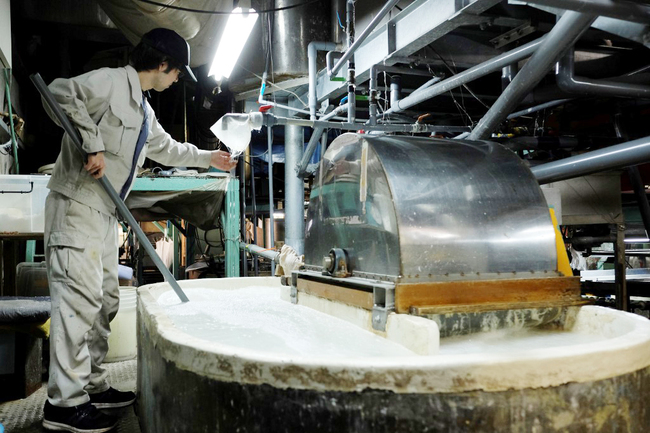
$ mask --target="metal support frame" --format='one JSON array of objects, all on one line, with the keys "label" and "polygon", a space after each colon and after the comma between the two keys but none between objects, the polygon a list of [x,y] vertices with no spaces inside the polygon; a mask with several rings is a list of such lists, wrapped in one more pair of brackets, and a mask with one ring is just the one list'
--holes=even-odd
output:
[{"label": "metal support frame", "polygon": [[389,314],[395,311],[395,287],[374,286],[373,289],[373,299],[372,322],[373,329],[380,331],[385,331],[386,329],[387,319]]},{"label": "metal support frame", "polygon": [[[344,63],[351,59],[356,51],[382,20],[400,0],[389,0],[375,16],[372,20],[351,45],[348,45],[348,49],[333,67],[327,72],[330,76],[335,75],[342,67]],[[347,4],[354,3],[354,1],[349,0]]]},{"label": "metal support frame", "polygon": [[495,57],[487,61],[466,70],[427,88],[413,92],[407,97],[399,100],[391,104],[391,108],[385,114],[397,113],[401,112],[417,104],[425,101],[479,78],[502,69],[534,54],[537,49],[544,43],[545,37],[540,38]]},{"label": "metal support frame", "polygon": [[[362,82],[368,79],[370,67],[375,64],[380,64],[392,65],[407,57],[459,27],[464,25],[477,24],[490,21],[490,17],[481,17],[480,14],[501,1],[499,0],[474,0],[460,2],[456,0],[416,0],[387,22],[378,26],[357,49],[354,54],[355,64],[355,74],[357,82]],[[323,74],[317,80],[318,93],[322,99],[333,98],[344,93],[347,89],[344,83],[329,80],[329,75]],[[331,64],[334,52],[328,52]]]},{"label": "metal support frame", "polygon": [[567,49],[572,46],[594,21],[596,17],[571,11],[567,11],[547,35],[543,43],[518,74],[470,134],[469,139],[474,140],[489,138],[491,134],[498,126],[513,110],[530,91],[536,86]]},{"label": "metal support frame", "polygon": [[[270,248],[274,248],[275,244],[274,221],[274,202],[273,179],[273,156],[272,152],[273,138],[272,126],[267,126],[267,138],[268,172],[269,205],[270,233]],[[275,275],[275,262],[271,261],[271,276]]]},{"label": "metal support frame", "polygon": [[614,267],[615,271],[615,282],[616,308],[625,311],[629,311],[629,304],[630,300],[626,282],[626,267],[627,263],[625,257],[625,244],[624,240],[625,234],[625,224],[616,224],[616,242],[614,243],[615,261]]},{"label": "metal support frame", "polygon": [[222,221],[224,226],[225,262],[225,273],[226,277],[240,277],[239,245],[240,237],[239,229],[240,225],[239,214],[239,184],[236,178],[230,178],[228,184],[226,194],[226,204],[222,211]]}]

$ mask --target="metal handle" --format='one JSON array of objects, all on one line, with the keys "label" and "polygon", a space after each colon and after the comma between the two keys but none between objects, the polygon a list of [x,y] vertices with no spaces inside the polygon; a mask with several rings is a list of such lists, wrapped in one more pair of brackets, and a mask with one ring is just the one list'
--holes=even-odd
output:
[{"label": "metal handle", "polygon": [[[182,302],[188,302],[189,300],[178,284],[173,276],[164,264],[137,222],[115,190],[105,175],[97,180],[109,196],[114,203],[120,214],[127,222],[131,226],[140,242],[156,266],[176,293]],[[37,73],[30,76],[30,78],[43,98],[57,118],[65,132],[69,135],[73,142],[86,160],[87,154],[83,149],[81,137],[60,106],[39,74]]]}]

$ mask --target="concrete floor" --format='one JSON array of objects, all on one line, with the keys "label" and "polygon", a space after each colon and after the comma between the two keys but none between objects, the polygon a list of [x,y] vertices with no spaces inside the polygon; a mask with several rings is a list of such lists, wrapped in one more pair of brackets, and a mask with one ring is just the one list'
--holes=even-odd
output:
[{"label": "concrete floor", "polygon": [[[38,391],[24,399],[0,403],[0,423],[5,427],[5,433],[42,433],[46,431],[42,426],[43,406],[47,397],[46,382]],[[106,364],[109,374],[109,382],[114,388],[125,391],[136,391],[137,360],[126,361]],[[119,424],[113,431],[117,433],[141,433],[133,406],[125,408],[112,410],[107,412],[121,417]]]}]

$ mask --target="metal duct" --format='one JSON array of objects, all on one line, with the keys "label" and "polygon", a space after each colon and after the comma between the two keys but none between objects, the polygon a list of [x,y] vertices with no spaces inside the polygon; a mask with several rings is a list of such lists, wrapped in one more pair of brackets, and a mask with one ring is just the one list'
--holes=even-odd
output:
[{"label": "metal duct", "polygon": [[[218,15],[195,13],[173,9],[166,7],[153,5],[133,0],[96,0],[106,14],[132,44],[137,44],[144,33],[156,27],[164,27],[174,30],[187,40],[191,48],[191,66],[195,67],[211,62],[223,30],[228,19],[228,15]],[[167,5],[200,10],[223,11],[230,11],[233,3],[229,0],[157,0]]]},{"label": "metal duct", "polygon": [[96,1],[92,0],[80,2],[77,0],[59,0],[55,1],[25,1],[15,2],[15,5],[20,14],[26,18],[38,21],[50,22],[64,24],[115,29],[116,25],[111,20],[107,14],[102,10]]},{"label": "metal duct", "polygon": [[[330,24],[330,17],[331,13],[329,1],[321,1],[309,5],[276,12],[274,14],[262,17],[264,47],[269,47],[269,32],[270,34],[273,72],[276,82],[279,76],[295,77],[308,74],[308,44],[312,41],[327,41],[331,39]],[[263,2],[265,9],[278,8],[304,3],[304,0],[267,0]]]}]

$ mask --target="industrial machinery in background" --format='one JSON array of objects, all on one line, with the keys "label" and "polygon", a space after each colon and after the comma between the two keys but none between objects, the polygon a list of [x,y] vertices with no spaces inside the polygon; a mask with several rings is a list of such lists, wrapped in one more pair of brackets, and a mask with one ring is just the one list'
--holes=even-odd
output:
[{"label": "industrial machinery in background", "polygon": [[[175,4],[155,5],[132,0],[100,1],[78,8],[70,7],[71,1],[42,5],[38,2],[11,3],[14,41],[14,83],[20,90],[17,106],[26,122],[24,139],[18,146],[21,171],[27,173],[52,160],[60,138],[39,113],[40,101],[27,80],[28,72],[42,71],[46,81],[58,76],[73,76],[95,67],[124,65],[131,44],[153,26],[171,27],[189,40],[198,85],[177,85],[168,92],[152,95],[152,103],[165,127],[176,138],[210,149],[220,145],[209,129],[224,113],[266,110],[268,116],[262,131],[256,132],[238,170],[241,241],[246,239],[247,221],[254,226],[251,244],[268,256],[260,267],[250,245],[240,252],[239,275],[273,273],[273,249],[280,240],[306,256],[308,266],[323,266],[323,258],[331,256],[333,265],[347,251],[352,272],[374,274],[347,241],[320,247],[317,253],[307,248],[313,227],[304,221],[307,202],[324,198],[320,177],[327,172],[323,155],[337,137],[347,131],[361,132],[368,137],[356,138],[373,149],[385,146],[376,143],[427,142],[436,149],[444,138],[445,158],[456,152],[463,158],[490,140],[512,151],[534,174],[549,205],[554,208],[566,242],[579,256],[599,254],[612,257],[598,262],[612,280],[592,291],[600,297],[614,294],[617,308],[630,309],[629,296],[648,296],[641,277],[626,290],[626,240],[636,239],[632,253],[644,257],[650,214],[645,192],[648,152],[649,97],[647,36],[650,7],[643,3],[620,1],[613,3],[564,0],[486,0],[320,1],[307,4],[286,0],[250,2],[261,15],[230,78],[218,81],[208,76],[209,61],[227,17],[193,12],[224,6],[201,0],[186,3],[181,11]],[[219,265],[223,236],[213,228],[209,235],[199,233],[190,257],[212,256]],[[411,251],[391,237],[397,232],[388,230],[380,236],[400,247],[390,255],[392,285],[409,277],[398,267],[410,262],[397,257]],[[355,175],[367,182],[369,175],[355,174],[356,166],[341,164],[332,179],[351,190]],[[454,183],[439,172],[426,172],[413,179],[428,189],[435,175]],[[464,245],[451,242],[444,249],[452,258],[467,253]],[[476,232],[482,223],[461,213],[453,216]],[[377,235],[369,221],[349,226]],[[501,193],[519,197],[502,186],[516,180],[499,179]],[[526,256],[513,252],[499,255],[516,261]],[[625,200],[621,202],[620,174],[623,170]],[[415,262],[438,258],[417,253]],[[402,191],[391,191],[390,199],[399,202]],[[482,279],[484,272],[482,258],[475,263]],[[506,171],[499,159],[491,170]],[[367,246],[365,260],[378,254]],[[361,196],[351,199],[353,203],[370,203]],[[386,182],[396,182],[395,174],[385,174]],[[408,227],[398,218],[393,229]],[[507,151],[495,144],[489,144],[500,154]],[[406,210],[380,209],[397,215]],[[354,220],[336,219],[342,227]],[[337,211],[349,211],[347,201]],[[393,154],[383,159],[396,164]],[[584,282],[593,288],[599,281]]]}]

